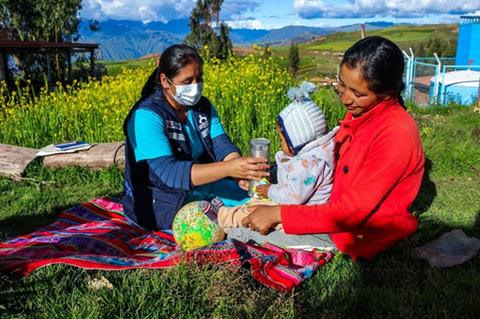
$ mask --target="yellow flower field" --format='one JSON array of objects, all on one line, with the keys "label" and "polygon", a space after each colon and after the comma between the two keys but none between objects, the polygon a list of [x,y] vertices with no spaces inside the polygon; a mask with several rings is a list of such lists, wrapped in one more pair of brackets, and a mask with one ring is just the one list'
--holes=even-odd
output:
[{"label": "yellow flower field", "polygon": [[[124,69],[121,74],[113,77],[106,76],[100,81],[93,81],[86,83],[76,83],[65,87],[59,86],[56,91],[50,92],[45,88],[35,95],[26,91],[7,92],[4,84],[0,84],[0,95],[4,96],[0,110],[0,143],[5,143],[39,148],[52,143],[57,143],[69,140],[83,140],[91,142],[123,141],[122,123],[129,110],[140,96],[140,91],[155,65],[153,60],[149,68]],[[289,103],[286,93],[294,83],[292,76],[273,59],[255,55],[240,58],[230,58],[227,62],[207,61],[204,67],[204,95],[210,99],[215,106],[227,131],[233,140],[244,152],[248,150],[249,140],[254,137],[262,137],[271,138],[273,149],[278,149],[279,143],[274,126],[278,112]],[[320,104],[332,124],[342,117],[344,111],[331,91],[323,90],[315,95],[314,99]]]}]

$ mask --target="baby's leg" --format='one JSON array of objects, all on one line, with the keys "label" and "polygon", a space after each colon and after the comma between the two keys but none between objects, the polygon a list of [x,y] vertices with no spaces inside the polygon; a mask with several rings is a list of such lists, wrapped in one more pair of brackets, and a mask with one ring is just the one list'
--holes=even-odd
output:
[{"label": "baby's leg", "polygon": [[[235,228],[242,227],[241,221],[250,213],[247,208],[251,206],[260,205],[273,206],[278,204],[270,200],[266,199],[261,199],[253,198],[243,205],[240,205],[232,207],[227,207],[223,206],[219,208],[218,215],[218,223],[220,227],[225,228]],[[281,224],[279,224],[274,228],[281,231],[283,228]]]},{"label": "baby's leg", "polygon": [[218,223],[220,227],[225,228],[237,228],[242,226],[241,223],[242,219],[248,215],[249,213],[246,205],[237,205],[239,206],[229,207],[223,206],[219,208],[218,215]]},{"label": "baby's leg", "polygon": [[249,214],[248,207],[256,205],[266,205],[270,206],[276,204],[266,199],[259,199],[253,198],[244,204],[232,207],[221,206],[218,211],[218,223],[220,227],[225,228],[235,228],[242,227],[241,221]]}]

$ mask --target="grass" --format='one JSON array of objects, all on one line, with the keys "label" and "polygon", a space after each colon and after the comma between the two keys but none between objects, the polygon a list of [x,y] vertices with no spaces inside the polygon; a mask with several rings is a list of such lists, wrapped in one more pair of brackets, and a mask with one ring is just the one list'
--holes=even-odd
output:
[{"label": "grass", "polygon": [[[413,249],[454,228],[462,228],[468,235],[480,238],[480,131],[480,115],[465,107],[447,107],[435,109],[413,109],[421,134],[429,166],[419,195],[412,209],[421,222],[419,231],[410,239],[376,257],[373,261],[352,262],[348,257],[339,254],[310,280],[291,293],[281,294],[257,284],[245,269],[227,269],[208,266],[184,265],[168,270],[138,270],[114,272],[83,270],[61,265],[45,267],[25,278],[17,279],[3,276],[0,280],[0,318],[195,318],[199,317],[228,318],[312,318],[417,318],[458,317],[475,318],[480,317],[480,256],[462,265],[446,269],[437,269],[414,257]],[[105,195],[120,196],[122,187],[122,172],[116,169],[94,172],[79,168],[56,170],[48,170],[35,162],[27,171],[27,179],[18,183],[0,177],[0,239],[26,233],[41,225],[49,224],[58,212],[64,208],[95,197]],[[114,289],[90,290],[87,281],[104,276],[113,284]]]},{"label": "grass", "polygon": [[[230,318],[311,318],[372,318],[455,317],[480,318],[480,256],[460,266],[444,269],[431,268],[425,261],[414,258],[413,249],[454,228],[462,228],[468,235],[480,238],[480,134],[480,115],[465,107],[450,107],[431,109],[417,109],[413,107],[412,111],[418,122],[428,162],[428,169],[419,195],[412,209],[421,221],[419,231],[407,241],[381,254],[372,261],[352,262],[348,257],[339,254],[310,280],[291,293],[281,294],[255,283],[246,269],[228,269],[209,266],[183,265],[167,270],[137,270],[113,272],[84,270],[62,265],[45,267],[24,278],[19,279],[0,275],[0,318],[195,318],[199,317]],[[38,227],[51,223],[59,212],[65,208],[99,196],[121,196],[123,175],[117,168],[96,172],[80,168],[49,170],[36,161],[28,168],[26,178],[19,183],[0,177],[0,240],[27,233]],[[313,47],[316,43],[300,44],[301,67],[298,78],[334,75],[340,57]],[[116,74],[121,67],[136,68],[153,62],[145,61],[125,61],[121,62],[106,62],[109,75]],[[91,290],[87,281],[105,276],[113,285],[113,289]],[[227,119],[226,128],[237,140],[243,134],[231,115],[224,113],[221,118]],[[324,92],[313,96],[319,105],[336,105],[335,96]],[[336,107],[325,110],[330,122],[341,115]],[[414,32],[408,37],[398,28],[392,32],[409,40],[422,35]],[[273,48],[273,56],[286,56],[289,48]],[[243,103],[257,106],[266,99],[257,97]],[[222,68],[220,78],[232,79],[238,87],[237,76],[226,76]],[[232,97],[218,96],[219,102],[240,95],[232,93]],[[278,107],[278,99],[265,104]],[[249,86],[260,81],[247,81]]]},{"label": "grass", "polygon": [[[457,26],[453,25],[428,25],[424,26],[396,26],[384,29],[367,31],[368,36],[378,35],[379,36],[385,37],[398,44],[401,48],[405,48],[417,42],[423,42],[428,40],[433,37],[437,37],[441,39],[449,40],[456,39],[456,32]],[[337,52],[343,52],[361,38],[360,32],[342,32],[327,36],[325,39],[317,41],[311,42],[307,48],[311,50],[317,50]]]},{"label": "grass", "polygon": [[[321,77],[325,77],[336,78],[337,66],[341,60],[341,56],[327,51],[313,50],[309,49],[311,45],[307,43],[298,44],[300,58],[299,69],[296,75],[296,79],[309,79]],[[275,57],[282,57],[283,66],[287,69],[288,63],[289,46],[279,46],[277,47],[272,47],[272,55]]]},{"label": "grass", "polygon": [[119,61],[101,60],[97,62],[103,65],[107,68],[107,75],[112,76],[120,74],[123,68],[132,69],[149,66],[155,63],[153,59],[134,59],[130,60],[123,60]]}]

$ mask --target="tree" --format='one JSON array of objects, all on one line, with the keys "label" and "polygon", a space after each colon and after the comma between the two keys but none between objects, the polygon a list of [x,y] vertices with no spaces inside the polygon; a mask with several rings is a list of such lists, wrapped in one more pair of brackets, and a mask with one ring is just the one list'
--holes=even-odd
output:
[{"label": "tree", "polygon": [[263,57],[267,59],[272,56],[272,50],[269,44],[267,44],[264,48]]},{"label": "tree", "polygon": [[[78,40],[79,36],[78,30],[80,22],[78,13],[81,8],[82,0],[64,0],[60,1],[42,0],[0,0],[0,27],[4,29],[8,38],[26,41],[69,42]],[[44,72],[48,61],[43,57],[35,57],[24,55],[21,59],[27,74],[33,75],[35,72],[40,73]],[[58,52],[55,56],[55,67],[58,80],[61,80],[64,72],[66,60]],[[91,30],[98,30],[98,22],[94,20],[89,20]]]},{"label": "tree", "polygon": [[292,43],[289,50],[288,63],[288,68],[290,72],[295,76],[299,68],[299,65],[300,59],[298,46],[292,42]]},{"label": "tree", "polygon": [[59,42],[70,41],[78,39],[78,26],[80,21],[77,14],[81,7],[81,0],[66,0],[60,1],[38,0],[0,0],[0,24],[9,31],[9,38],[17,38],[21,40],[42,41],[50,41]]},{"label": "tree", "polygon": [[218,38],[219,42],[218,54],[217,55],[221,60],[225,60],[227,59],[230,54],[231,56],[233,46],[231,41],[229,37],[229,32],[230,32],[229,28],[225,23],[221,23],[220,26],[220,33]]},{"label": "tree", "polygon": [[[229,37],[230,29],[224,22],[220,22],[220,13],[223,0],[198,0],[195,7],[192,11],[189,24],[191,32],[185,39],[185,42],[198,50],[204,55],[208,55],[208,57],[216,57],[224,61],[232,53],[232,43]],[[208,46],[208,52],[204,52],[203,47]]]}]

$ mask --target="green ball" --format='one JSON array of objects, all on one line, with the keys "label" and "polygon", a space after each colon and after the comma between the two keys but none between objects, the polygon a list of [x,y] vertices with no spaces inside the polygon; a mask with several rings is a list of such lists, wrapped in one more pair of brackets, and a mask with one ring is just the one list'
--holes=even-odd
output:
[{"label": "green ball", "polygon": [[209,202],[207,201],[195,201],[187,204],[178,211],[173,222],[172,230],[176,242],[184,251],[188,251],[207,246],[220,241],[224,239],[226,234],[222,228],[217,225],[216,218],[218,209]]}]

